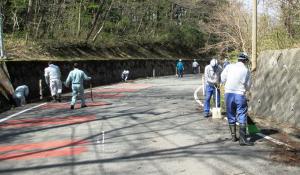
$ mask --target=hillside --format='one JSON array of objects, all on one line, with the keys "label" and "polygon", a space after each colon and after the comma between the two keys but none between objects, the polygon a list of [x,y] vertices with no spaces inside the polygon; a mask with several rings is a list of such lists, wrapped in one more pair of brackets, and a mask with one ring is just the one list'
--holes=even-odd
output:
[{"label": "hillside", "polygon": [[105,46],[97,47],[86,44],[66,44],[54,46],[53,45],[44,47],[40,47],[36,45],[26,46],[18,46],[7,48],[6,53],[9,60],[20,60],[18,61],[25,60],[81,60],[85,59],[90,60],[99,60],[122,59],[176,59],[180,58],[189,59],[201,59],[206,56],[203,54],[199,54],[196,50],[192,50],[181,46],[165,45],[157,43],[155,44],[142,44],[144,45],[123,43],[122,45],[118,46]]}]

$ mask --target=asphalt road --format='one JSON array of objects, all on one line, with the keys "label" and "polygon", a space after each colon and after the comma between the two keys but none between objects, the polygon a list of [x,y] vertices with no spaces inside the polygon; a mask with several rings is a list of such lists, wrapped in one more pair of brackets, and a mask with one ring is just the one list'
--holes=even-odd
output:
[{"label": "asphalt road", "polygon": [[[175,76],[137,80],[127,83],[98,87],[93,89],[94,103],[87,97],[89,107],[81,109],[70,110],[68,103],[54,104],[46,104],[11,118],[0,125],[0,174],[45,175],[57,174],[62,175],[149,175],[157,174],[166,175],[221,175],[225,174],[232,175],[255,175],[280,174],[299,175],[300,167],[275,160],[273,156],[276,152],[274,145],[263,139],[256,139],[254,147],[242,147],[230,141],[230,133],[225,120],[216,120],[202,118],[202,109],[194,100],[193,94],[201,82],[200,77],[190,75],[178,80]],[[29,105],[0,114],[2,118],[39,104],[29,104]],[[86,97],[91,93],[86,89]],[[67,94],[65,100],[70,98]]]}]

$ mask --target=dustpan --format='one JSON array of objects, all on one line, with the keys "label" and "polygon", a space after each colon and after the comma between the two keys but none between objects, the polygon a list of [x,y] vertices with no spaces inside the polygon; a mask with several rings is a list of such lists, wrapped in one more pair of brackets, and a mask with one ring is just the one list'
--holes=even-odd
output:
[{"label": "dustpan", "polygon": [[249,116],[248,114],[247,116],[247,124],[248,134],[252,135],[260,132],[260,130]]},{"label": "dustpan", "polygon": [[212,118],[215,119],[222,119],[221,110],[221,108],[217,106],[218,102],[217,104],[218,94],[217,89],[215,86],[215,90],[216,96],[215,94],[216,99],[215,97],[215,103],[216,107],[214,108],[212,108]]}]

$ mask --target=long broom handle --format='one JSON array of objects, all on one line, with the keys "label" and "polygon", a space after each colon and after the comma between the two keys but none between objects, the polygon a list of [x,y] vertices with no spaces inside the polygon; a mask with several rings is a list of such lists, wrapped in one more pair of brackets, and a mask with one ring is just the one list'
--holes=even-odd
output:
[{"label": "long broom handle", "polygon": [[218,99],[217,101],[218,97],[217,87],[215,87],[216,95],[216,99],[215,104],[216,102],[216,108],[218,108],[217,103]]},{"label": "long broom handle", "polygon": [[93,98],[92,86],[92,82],[90,82],[90,90],[91,100],[94,101]]}]

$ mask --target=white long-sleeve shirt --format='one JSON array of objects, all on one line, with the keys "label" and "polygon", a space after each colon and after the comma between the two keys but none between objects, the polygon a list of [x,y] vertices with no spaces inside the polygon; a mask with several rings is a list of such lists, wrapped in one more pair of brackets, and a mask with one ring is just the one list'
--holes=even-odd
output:
[{"label": "white long-sleeve shirt", "polygon": [[44,75],[46,79],[52,80],[53,79],[60,79],[61,77],[61,73],[59,67],[53,64],[50,64],[46,69],[45,67],[44,73],[45,71],[45,75]]},{"label": "white long-sleeve shirt", "polygon": [[222,70],[222,68],[218,65],[215,71],[211,65],[207,65],[205,68],[204,76],[205,80],[205,84],[210,84],[214,85],[215,84],[219,84],[220,82],[220,77]]},{"label": "white long-sleeve shirt", "polygon": [[246,91],[247,91],[250,89],[251,85],[251,76],[250,72],[247,68],[244,63],[240,62],[236,62],[238,63],[228,65],[223,71],[221,75],[221,82],[224,83],[225,83],[225,93],[232,93],[244,95]]},{"label": "white long-sleeve shirt", "polygon": [[22,86],[18,86],[15,90],[14,94],[12,95],[16,98],[18,98],[27,97],[29,94],[29,89],[27,85],[20,85]]},{"label": "white long-sleeve shirt", "polygon": [[91,80],[91,77],[88,77],[83,71],[78,69],[79,68],[73,68],[75,69],[71,71],[68,76],[66,82],[67,87],[70,83],[75,84],[79,84],[83,86],[83,81],[86,80]]},{"label": "white long-sleeve shirt", "polygon": [[195,68],[199,66],[198,62],[194,61],[192,64],[192,67]]}]

